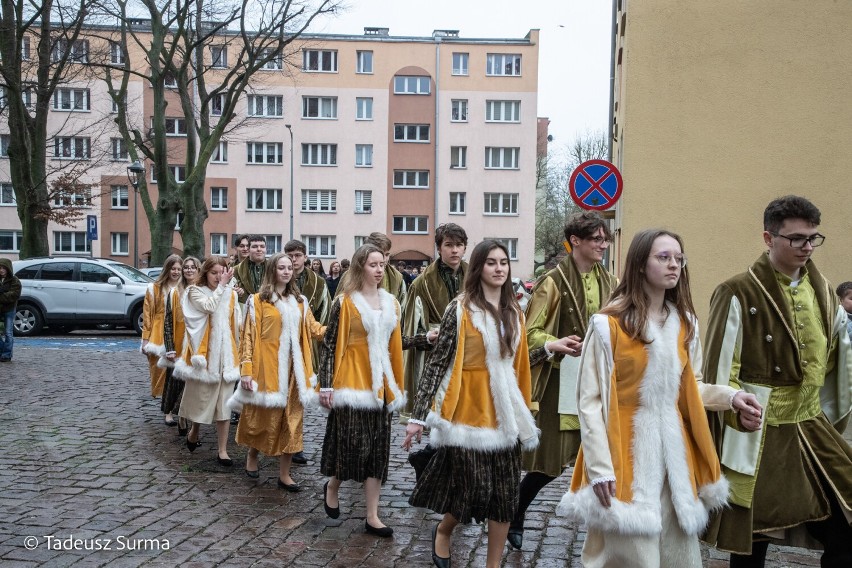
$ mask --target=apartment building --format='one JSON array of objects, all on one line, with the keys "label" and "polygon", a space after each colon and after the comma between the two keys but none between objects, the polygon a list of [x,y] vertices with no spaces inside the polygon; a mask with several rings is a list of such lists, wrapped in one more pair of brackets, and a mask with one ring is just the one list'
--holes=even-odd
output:
[{"label": "apartment building", "polygon": [[[530,274],[533,266],[537,133],[538,31],[533,29],[523,38],[470,39],[453,30],[437,30],[429,37],[396,37],[385,28],[366,28],[363,35],[306,35],[297,40],[295,70],[275,59],[258,74],[238,107],[237,127],[226,134],[207,170],[205,201],[210,215],[205,224],[208,254],[228,254],[235,233],[266,234],[269,252],[279,252],[290,235],[290,200],[293,204],[293,236],[307,243],[309,255],[327,261],[349,257],[371,231],[383,231],[393,239],[393,259],[419,263],[434,257],[433,229],[440,223],[455,222],[467,229],[471,247],[485,238],[501,238],[508,246],[518,276]],[[138,266],[145,266],[150,245],[147,221],[127,179],[128,154],[109,118],[114,109],[103,82],[90,80],[62,87],[52,108],[53,162],[92,161],[87,175],[98,188],[89,196],[71,196],[86,202],[99,220],[100,239],[88,245],[83,222],[71,227],[50,225],[52,252],[92,253],[134,264],[133,222],[138,220]],[[16,259],[19,224],[9,182],[0,186],[0,254]],[[169,161],[177,180],[184,176],[185,138],[189,130],[182,115],[165,122],[174,148]],[[143,121],[152,115],[152,89],[146,80],[131,81],[126,107]],[[236,51],[212,41],[207,54],[213,67],[225,72]],[[157,192],[151,164],[146,164],[148,189]],[[180,218],[175,225],[174,248],[181,251]],[[0,181],[9,179],[7,160],[0,159]],[[0,156],[8,129],[0,117]]]}]

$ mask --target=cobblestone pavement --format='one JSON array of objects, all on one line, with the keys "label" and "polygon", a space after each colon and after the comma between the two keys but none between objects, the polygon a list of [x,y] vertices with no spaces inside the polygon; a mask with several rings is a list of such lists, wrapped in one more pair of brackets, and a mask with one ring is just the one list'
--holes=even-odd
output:
[{"label": "cobblestone pavement", "polygon": [[[214,427],[202,427],[203,446],[190,455],[174,428],[164,427],[158,401],[151,400],[145,363],[140,353],[107,345],[103,350],[69,347],[48,350],[36,342],[17,341],[14,362],[0,364],[0,563],[4,568],[16,566],[238,566],[431,567],[431,528],[439,516],[406,504],[415,477],[400,446],[404,428],[395,428],[388,483],[383,488],[380,509],[383,520],[396,531],[391,541],[364,534],[365,509],[361,486],[347,481],[341,489],[341,518],[333,521],[324,516],[322,502],[323,477],[317,472],[325,419],[317,412],[306,415],[306,466],[294,466],[293,476],[306,490],[292,495],[276,489],[277,460],[262,459],[260,479],[252,480],[243,474],[245,451],[233,442],[233,426],[229,451],[236,465],[225,469],[216,463]],[[578,567],[584,533],[553,514],[556,502],[568,485],[567,475],[545,488],[529,511],[523,551],[506,551],[504,566]],[[479,525],[458,528],[452,541],[454,566],[484,566],[487,536]],[[806,550],[770,548],[770,566],[819,566],[817,554]],[[705,567],[727,566],[726,555],[704,549]]]}]

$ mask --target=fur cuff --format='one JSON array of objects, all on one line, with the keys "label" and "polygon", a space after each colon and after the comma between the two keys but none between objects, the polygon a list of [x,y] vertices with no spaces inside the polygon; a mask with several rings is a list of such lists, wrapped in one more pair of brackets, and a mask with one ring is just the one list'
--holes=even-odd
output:
[{"label": "fur cuff", "polygon": [[539,446],[539,441],[541,433],[539,429],[536,429],[536,435],[525,440],[521,440],[521,446],[525,451],[529,451],[533,450]]},{"label": "fur cuff", "polygon": [[660,535],[662,528],[659,503],[625,503],[613,497],[610,508],[606,508],[601,505],[591,486],[586,486],[575,493],[569,491],[563,496],[557,508],[557,514],[566,517],[575,522],[585,522],[589,527],[606,532],[615,533],[623,535],[650,536]]},{"label": "fur cuff", "polygon": [[227,383],[233,383],[239,381],[240,377],[240,370],[237,366],[232,368],[228,369],[224,372],[223,376],[223,380]]},{"label": "fur cuff", "polygon": [[149,343],[143,348],[143,352],[147,354],[162,357],[166,352],[165,345],[155,344]]},{"label": "fur cuff", "polygon": [[299,393],[300,401],[305,409],[311,408],[315,407],[319,405],[319,397],[318,393],[314,390],[305,390]]},{"label": "fur cuff", "polygon": [[709,511],[713,511],[727,506],[729,495],[729,481],[722,475],[719,480],[715,482],[701,487],[698,492],[699,497]]},{"label": "fur cuff", "polygon": [[394,399],[391,403],[387,405],[387,412],[392,413],[402,408],[406,405],[407,401],[407,393],[403,392],[401,397]]}]

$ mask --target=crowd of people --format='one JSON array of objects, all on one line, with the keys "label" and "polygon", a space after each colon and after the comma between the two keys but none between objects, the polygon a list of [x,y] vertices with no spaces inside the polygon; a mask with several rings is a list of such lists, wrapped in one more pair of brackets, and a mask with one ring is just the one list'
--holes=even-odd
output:
[{"label": "crowd of people", "polygon": [[[673,231],[641,230],[630,243],[620,281],[602,263],[612,238],[607,221],[594,211],[575,214],[565,225],[566,257],[538,278],[525,311],[519,308],[512,288],[510,255],[502,243],[489,239],[475,245],[466,263],[467,233],[455,223],[440,225],[435,234],[436,259],[415,276],[409,267],[390,265],[391,240],[384,233],[372,233],[349,261],[308,260],[305,244],[294,239],[269,259],[263,236],[239,235],[234,258],[170,258],[146,295],[142,349],[148,359],[152,395],[161,396],[165,425],[178,427],[190,453],[200,445],[200,426],[216,423],[218,463],[232,467],[227,444],[230,424],[236,423],[236,443],[247,448],[245,475],[257,479],[260,454],[279,457],[278,487],[290,493],[303,490],[291,473],[291,463],[302,463],[304,410],[318,406],[327,416],[320,463],[325,514],[336,520],[341,514],[340,486],[347,481],[362,484],[366,505],[365,532],[385,539],[395,534],[378,509],[382,486],[387,479],[394,415],[405,428],[404,447],[417,476],[408,501],[442,516],[431,530],[433,563],[450,567],[454,527],[460,524],[488,523],[487,567],[499,566],[505,546],[523,548],[525,513],[541,489],[573,466],[571,484],[556,512],[588,527],[581,560],[587,567],[701,566],[699,540],[731,553],[731,566],[763,566],[769,542],[823,548],[822,566],[852,566],[852,451],[841,435],[852,410],[852,322],[852,281],[832,290],[810,257],[822,241],[819,210],[805,198],[789,196],[773,200],[763,213],[766,250],[747,271],[720,284],[713,295],[703,347],[693,303],[685,244]],[[412,452],[427,431],[430,444]]]}]

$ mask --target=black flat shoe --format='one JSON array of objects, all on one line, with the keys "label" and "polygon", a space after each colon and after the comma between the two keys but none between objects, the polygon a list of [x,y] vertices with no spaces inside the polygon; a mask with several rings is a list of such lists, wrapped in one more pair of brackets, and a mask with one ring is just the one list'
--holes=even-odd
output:
[{"label": "black flat shoe", "polygon": [[288,484],[282,481],[279,476],[277,480],[277,484],[279,488],[284,489],[289,492],[293,492],[293,493],[302,491],[302,487],[296,483]]},{"label": "black flat shoe", "polygon": [[164,418],[164,424],[168,427],[174,427],[178,425],[177,421],[173,420],[169,420],[166,418]]},{"label": "black flat shoe", "polygon": [[437,555],[435,545],[439,522],[433,527],[432,536],[432,559],[434,564],[439,568],[450,568],[451,564],[451,557],[441,557]]},{"label": "black flat shoe", "polygon": [[517,550],[521,550],[523,542],[523,529],[510,528],[507,536],[507,540],[512,547]]},{"label": "black flat shoe", "polygon": [[233,466],[233,460],[230,458],[222,458],[218,456],[217,455],[217,460],[218,464],[224,466],[228,467]]},{"label": "black flat shoe", "polygon": [[381,537],[386,538],[393,536],[393,529],[387,526],[379,528],[371,526],[369,522],[365,520],[365,531],[370,534]]},{"label": "black flat shoe", "polygon": [[304,465],[308,463],[308,461],[303,452],[300,451],[292,455],[292,463],[298,464],[300,465]]},{"label": "black flat shoe", "polygon": [[251,470],[245,469],[245,471],[246,475],[250,478],[255,479],[259,478],[259,471],[257,470]]},{"label": "black flat shoe", "polygon": [[188,436],[186,439],[186,446],[191,453],[195,451],[196,448],[200,446],[200,441],[196,441],[194,442],[189,440]]},{"label": "black flat shoe", "polygon": [[325,512],[328,517],[333,519],[337,519],[340,514],[340,510],[339,506],[334,508],[330,507],[327,502],[327,491],[329,482],[327,481],[324,487],[324,506]]}]

